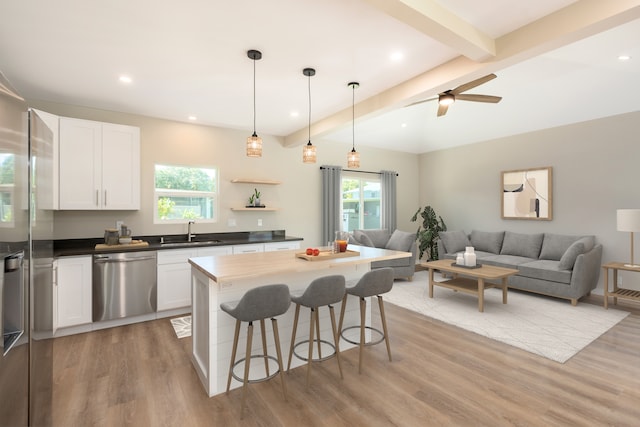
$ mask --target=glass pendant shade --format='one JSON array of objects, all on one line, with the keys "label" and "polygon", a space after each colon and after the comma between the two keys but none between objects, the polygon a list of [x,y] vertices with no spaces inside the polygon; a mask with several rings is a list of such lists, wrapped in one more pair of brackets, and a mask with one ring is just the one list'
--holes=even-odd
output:
[{"label": "glass pendant shade", "polygon": [[262,138],[258,136],[255,132],[253,135],[247,138],[246,151],[246,155],[249,157],[262,157]]},{"label": "glass pendant shade", "polygon": [[317,154],[316,152],[316,148],[310,141],[304,146],[303,147],[303,163],[316,163]]},{"label": "glass pendant shade", "polygon": [[347,166],[350,168],[359,168],[360,166],[360,155],[354,148],[348,153],[347,158]]}]

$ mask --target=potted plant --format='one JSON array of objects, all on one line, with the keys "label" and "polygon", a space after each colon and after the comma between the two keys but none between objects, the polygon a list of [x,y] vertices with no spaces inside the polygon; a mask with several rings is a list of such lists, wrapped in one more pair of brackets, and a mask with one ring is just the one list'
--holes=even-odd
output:
[{"label": "potted plant", "polygon": [[254,197],[254,202],[255,202],[254,206],[261,206],[261,203],[260,198],[261,194],[255,187],[254,190],[254,196],[251,197]]},{"label": "potted plant", "polygon": [[419,259],[422,259],[423,254],[427,251],[429,260],[438,260],[438,255],[437,240],[439,236],[439,232],[448,230],[443,220],[440,216],[436,216],[434,209],[430,206],[426,206],[426,207],[418,209],[411,219],[411,222],[415,222],[420,214],[422,218],[422,225],[418,227],[416,237],[419,242]]}]

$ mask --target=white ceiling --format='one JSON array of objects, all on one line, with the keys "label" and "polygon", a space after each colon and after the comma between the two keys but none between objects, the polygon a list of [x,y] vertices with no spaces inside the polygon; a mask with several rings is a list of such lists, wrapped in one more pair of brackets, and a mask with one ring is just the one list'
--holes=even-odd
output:
[{"label": "white ceiling", "polygon": [[[352,92],[346,83],[357,80],[361,86],[356,91],[356,146],[367,145],[417,153],[637,110],[640,105],[640,46],[640,1],[506,0],[281,0],[180,0],[114,0],[98,3],[79,0],[35,1],[0,0],[0,69],[24,97],[182,121],[196,115],[199,124],[251,130],[253,125],[253,64],[245,52],[250,49],[262,50],[263,59],[256,62],[256,126],[258,134],[282,136],[284,145],[296,146],[307,142],[308,82],[301,69],[312,66],[318,72],[311,80],[312,106],[312,140],[331,140],[352,144]],[[499,77],[468,92],[503,96],[500,104],[485,104],[459,101],[450,107],[447,116],[436,118],[437,102],[406,106],[491,72]],[[134,78],[129,86],[117,80],[123,73]],[[399,51],[404,58],[394,62],[389,55]],[[633,57],[624,63],[616,58],[623,53]]]}]

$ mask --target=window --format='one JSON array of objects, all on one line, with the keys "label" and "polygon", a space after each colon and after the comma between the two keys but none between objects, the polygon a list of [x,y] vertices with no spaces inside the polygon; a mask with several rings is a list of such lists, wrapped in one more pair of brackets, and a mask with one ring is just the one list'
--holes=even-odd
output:
[{"label": "window", "polygon": [[218,217],[218,184],[217,169],[207,168],[161,165],[155,165],[155,196],[154,223],[175,223],[195,219],[205,222],[216,222]]},{"label": "window", "polygon": [[381,185],[379,179],[362,179],[357,177],[343,176],[342,181],[342,225],[344,231],[352,231],[356,229],[377,229],[381,228]]}]

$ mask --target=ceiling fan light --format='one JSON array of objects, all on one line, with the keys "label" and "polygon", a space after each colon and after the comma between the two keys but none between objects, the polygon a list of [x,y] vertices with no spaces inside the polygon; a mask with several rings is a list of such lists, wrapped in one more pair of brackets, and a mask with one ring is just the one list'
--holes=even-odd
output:
[{"label": "ceiling fan light", "polygon": [[439,95],[438,101],[440,105],[445,105],[447,106],[453,104],[455,101],[455,96],[451,94],[443,94]]},{"label": "ceiling fan light", "polygon": [[247,138],[246,149],[246,155],[249,157],[262,157],[262,138],[260,137],[254,132],[253,135]]},{"label": "ceiling fan light", "polygon": [[316,148],[310,141],[304,146],[303,147],[303,163],[316,163],[317,154],[316,152]]}]

